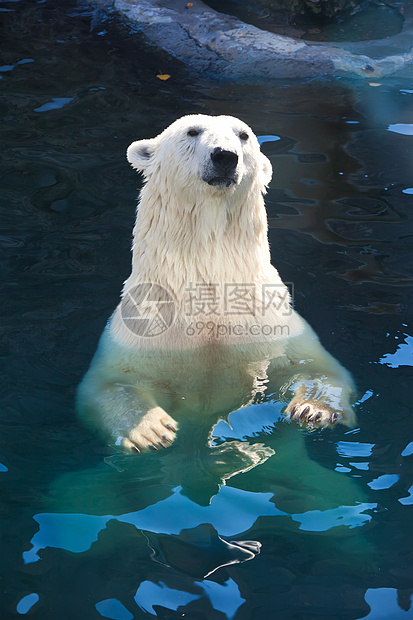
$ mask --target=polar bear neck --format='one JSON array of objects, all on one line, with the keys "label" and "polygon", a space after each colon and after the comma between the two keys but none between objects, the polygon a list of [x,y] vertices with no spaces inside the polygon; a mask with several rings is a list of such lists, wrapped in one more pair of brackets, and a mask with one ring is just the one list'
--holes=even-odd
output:
[{"label": "polar bear neck", "polygon": [[142,191],[134,230],[132,272],[125,284],[125,290],[141,282],[150,282],[160,284],[178,295],[191,283],[249,282],[267,281],[270,272],[273,279],[275,270],[271,267],[267,231],[267,218],[261,189],[256,182],[246,191],[242,191],[237,187],[225,193],[220,190],[199,192],[195,193],[190,188],[178,195],[159,190],[158,186],[149,180]]}]

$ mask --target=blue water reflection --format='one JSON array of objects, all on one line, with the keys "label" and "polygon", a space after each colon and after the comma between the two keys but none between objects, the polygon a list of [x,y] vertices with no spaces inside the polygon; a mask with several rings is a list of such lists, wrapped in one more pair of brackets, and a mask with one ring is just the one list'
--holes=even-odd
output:
[{"label": "blue water reflection", "polygon": [[75,99],[73,98],[67,97],[65,98],[54,98],[49,102],[42,105],[34,109],[35,112],[45,112],[62,108],[69,103]]},{"label": "blue water reflection", "polygon": [[337,451],[339,455],[347,457],[368,457],[372,455],[374,444],[358,442],[354,442],[338,441],[337,444]]},{"label": "blue water reflection", "polygon": [[23,597],[17,604],[16,609],[19,614],[24,615],[28,613],[32,608],[39,600],[39,595],[35,593],[31,593]]},{"label": "blue water reflection", "polygon": [[413,455],[413,442],[410,442],[404,449],[401,453],[401,456],[405,457]]},{"label": "blue water reflection", "polygon": [[156,584],[146,581],[141,584],[136,593],[135,600],[139,607],[152,615],[156,616],[157,614],[154,608],[157,601],[161,601],[162,607],[171,610],[177,611],[179,607],[183,607],[190,602],[198,599],[202,596],[207,596],[215,610],[222,612],[230,620],[233,618],[237,610],[245,601],[241,596],[237,584],[231,579],[229,579],[221,585],[213,581],[195,582],[195,585],[202,589],[202,594],[191,594],[178,589],[169,588],[163,583]]},{"label": "blue water reflection", "polygon": [[116,599],[107,599],[99,602],[95,604],[95,607],[102,617],[106,618],[110,618],[112,620],[133,620],[134,617],[132,613],[126,609],[126,608],[121,602]]},{"label": "blue water reflection", "polygon": [[376,490],[388,489],[398,482],[400,476],[396,474],[385,474],[368,483],[368,486],[373,489]]},{"label": "blue water reflection", "polygon": [[359,527],[371,521],[371,515],[366,514],[366,510],[372,510],[377,507],[377,504],[363,504],[351,507],[343,506],[327,511],[311,511],[301,515],[291,515],[293,520],[299,522],[301,530],[319,532],[327,531],[334,527],[345,526],[351,528]]},{"label": "blue water reflection", "polygon": [[366,618],[370,620],[403,620],[413,615],[407,610],[401,609],[398,604],[398,597],[397,590],[393,588],[369,588],[365,595],[365,599],[371,609],[367,616],[363,616],[363,620]]},{"label": "blue water reflection", "polygon": [[392,124],[387,127],[389,131],[404,135],[413,135],[413,124],[409,124],[397,123],[396,124]]},{"label": "blue water reflection", "polygon": [[[38,551],[47,547],[62,548],[77,554],[88,550],[97,539],[100,531],[104,529],[107,523],[113,519],[133,525],[138,529],[167,534],[178,534],[184,529],[192,529],[203,523],[210,523],[223,537],[235,536],[250,529],[259,516],[278,516],[286,514],[275,507],[271,501],[272,493],[254,493],[224,486],[218,495],[213,497],[209,506],[200,506],[181,494],[181,487],[174,488],[170,497],[146,508],[144,510],[118,516],[109,515],[99,516],[84,514],[67,514],[49,513],[37,514],[34,518],[39,525],[39,530],[31,540],[33,548],[23,554],[26,563],[39,560]],[[228,514],[233,515],[228,520]]]},{"label": "blue water reflection", "polygon": [[398,501],[403,505],[413,505],[413,484],[408,490],[408,494],[410,494],[406,497],[399,498]]},{"label": "blue water reflection", "polygon": [[406,335],[405,338],[405,342],[400,343],[397,348],[396,352],[392,354],[389,353],[385,355],[380,359],[380,363],[385,364],[393,368],[397,368],[405,365],[409,366],[413,366],[413,337]]},{"label": "blue water reflection", "polygon": [[141,582],[135,596],[135,600],[139,607],[152,615],[157,616],[153,607],[161,602],[162,607],[172,610],[177,611],[178,607],[185,606],[190,602],[200,598],[200,594],[192,594],[179,590],[167,587],[164,583],[160,582],[159,585],[148,581]]},{"label": "blue water reflection", "polygon": [[257,138],[260,145],[261,145],[267,142],[275,142],[281,140],[281,138],[280,136],[272,135],[258,135]]}]

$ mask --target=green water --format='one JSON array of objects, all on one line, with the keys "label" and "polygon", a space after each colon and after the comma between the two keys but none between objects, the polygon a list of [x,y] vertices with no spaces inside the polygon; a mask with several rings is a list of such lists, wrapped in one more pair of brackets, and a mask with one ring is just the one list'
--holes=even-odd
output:
[{"label": "green water", "polygon": [[[2,304],[0,481],[1,485],[1,618],[26,616],[41,620],[160,618],[260,620],[371,620],[411,618],[411,553],[412,453],[410,387],[413,339],[410,325],[412,204],[413,94],[412,84],[387,78],[378,86],[342,80],[283,81],[257,85],[211,84],[128,33],[119,23],[80,4],[44,2],[2,2],[1,116],[2,122],[1,242]],[[178,116],[192,112],[239,115],[260,136],[271,136],[262,145],[275,170],[267,199],[272,257],[284,281],[293,283],[296,309],[313,325],[325,347],[352,372],[358,387],[358,428],[309,433],[281,421],[281,404],[268,399],[230,415],[229,422],[213,420],[212,444],[185,441],[164,451],[135,457],[118,453],[81,425],[74,413],[74,393],[93,356],[101,332],[116,303],[130,267],[130,244],[139,179],[125,160],[125,149],[135,139],[154,136]],[[168,82],[157,79],[158,72],[171,74]]]}]

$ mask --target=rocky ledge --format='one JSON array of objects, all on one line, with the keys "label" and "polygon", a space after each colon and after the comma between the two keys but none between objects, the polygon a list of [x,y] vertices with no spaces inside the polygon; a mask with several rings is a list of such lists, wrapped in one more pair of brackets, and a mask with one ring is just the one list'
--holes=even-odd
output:
[{"label": "rocky ledge", "polygon": [[240,80],[274,78],[313,77],[323,75],[352,76],[374,79],[397,72],[404,76],[413,76],[413,9],[405,18],[404,27],[399,34],[385,39],[353,43],[322,43],[305,41],[265,31],[245,23],[234,17],[217,12],[200,0],[195,0],[189,3],[184,0],[91,0],[95,4],[113,8],[134,27],[139,29],[150,41],[187,65],[213,79],[228,80]]}]

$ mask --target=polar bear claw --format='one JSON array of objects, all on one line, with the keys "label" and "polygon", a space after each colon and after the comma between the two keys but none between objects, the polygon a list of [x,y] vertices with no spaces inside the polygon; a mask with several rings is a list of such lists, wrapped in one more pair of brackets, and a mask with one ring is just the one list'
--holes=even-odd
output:
[{"label": "polar bear claw", "polygon": [[294,398],[288,406],[285,412],[286,416],[291,420],[297,421],[301,426],[316,427],[318,428],[335,425],[341,418],[338,412],[327,404],[314,401],[297,402]]},{"label": "polar bear claw", "polygon": [[146,413],[140,422],[130,430],[127,437],[122,438],[121,445],[127,450],[133,452],[140,452],[150,450],[157,450],[160,448],[166,448],[174,441],[177,431],[177,424],[174,419],[170,416],[160,407],[155,407]]}]

